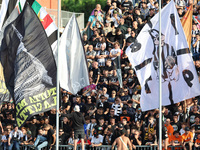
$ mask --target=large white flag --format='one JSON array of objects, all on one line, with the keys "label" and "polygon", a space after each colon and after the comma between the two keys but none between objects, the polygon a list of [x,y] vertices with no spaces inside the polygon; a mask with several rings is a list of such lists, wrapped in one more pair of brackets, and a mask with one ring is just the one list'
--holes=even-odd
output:
[{"label": "large white flag", "polygon": [[61,70],[59,70],[60,72],[60,86],[73,94],[77,94],[78,91],[89,84],[89,77],[88,70],[86,62],[85,52],[82,44],[81,37],[78,25],[75,16],[75,14],[73,14],[64,30],[63,35],[62,33],[59,50],[60,55],[59,64]]},{"label": "large white flag", "polygon": [[[174,1],[172,1],[161,10],[161,25],[162,29],[161,34],[161,44],[162,48],[161,52],[162,58],[162,69],[161,67],[162,75],[162,103],[164,106],[176,103],[184,100],[190,98],[200,95],[200,86],[198,78],[188,46],[182,26],[178,15],[175,6]],[[141,31],[137,38],[138,42],[134,43],[127,48],[126,53],[131,63],[135,69],[140,83],[142,88],[141,93],[141,107],[143,111],[154,109],[159,107],[159,63],[158,65],[159,57],[159,15],[157,14],[147,23]]]}]

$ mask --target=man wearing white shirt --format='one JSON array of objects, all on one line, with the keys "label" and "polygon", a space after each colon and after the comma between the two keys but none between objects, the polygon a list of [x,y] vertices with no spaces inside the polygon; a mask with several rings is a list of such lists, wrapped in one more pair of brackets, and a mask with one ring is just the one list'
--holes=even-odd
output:
[{"label": "man wearing white shirt", "polygon": [[14,129],[14,130],[11,131],[9,135],[8,142],[8,150],[12,150],[13,146],[15,150],[20,150],[20,146],[19,145],[20,141],[22,141],[23,135],[22,131],[18,129],[18,128],[17,124],[15,124],[13,125]]},{"label": "man wearing white shirt", "polygon": [[119,42],[115,42],[114,45],[114,50],[113,48],[110,52],[109,58],[110,56],[111,60],[113,60],[118,56],[120,56],[121,52],[120,46]]},{"label": "man wearing white shirt", "polygon": [[98,147],[102,145],[103,141],[103,136],[97,133],[99,132],[95,131],[94,130],[94,135],[92,136],[91,145],[94,150],[94,147]]}]

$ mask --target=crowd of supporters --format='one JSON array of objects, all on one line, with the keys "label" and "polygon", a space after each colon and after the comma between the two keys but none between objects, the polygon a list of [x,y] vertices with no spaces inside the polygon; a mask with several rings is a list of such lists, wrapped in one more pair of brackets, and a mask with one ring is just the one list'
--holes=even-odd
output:
[{"label": "crowd of supporters", "polygon": [[[120,1],[116,0],[107,0],[106,6],[102,9],[100,4],[97,4],[95,9],[93,10],[86,26],[82,33],[83,42],[88,66],[90,85],[84,88],[76,95],[73,95],[61,88],[60,115],[59,141],[60,145],[74,145],[74,127],[72,121],[69,116],[74,110],[75,105],[79,105],[80,112],[84,115],[84,127],[85,135],[84,139],[87,150],[92,147],[98,147],[102,145],[112,145],[116,138],[120,136],[122,130],[129,139],[134,150],[139,145],[151,145],[153,146],[158,144],[158,137],[159,125],[158,127],[159,110],[157,109],[145,112],[141,112],[140,101],[141,88],[136,75],[125,53],[126,48],[137,39],[136,38],[144,25],[159,11],[157,0],[143,0],[139,1],[125,0]],[[15,106],[13,102],[1,104],[0,122],[1,144],[1,148],[7,149],[11,150],[13,146],[18,150],[20,145],[31,145],[36,148],[47,146],[51,149],[55,145],[56,139],[56,109],[33,116],[20,130],[15,123]],[[196,147],[200,147],[200,116],[199,112],[200,108],[199,101],[199,97],[195,97],[175,104],[168,106],[162,108],[163,119],[162,136],[164,149],[168,149],[168,146],[182,146],[184,150]],[[200,26],[198,20],[200,20],[200,3],[190,0],[176,0],[175,3],[180,19],[184,16],[189,6],[193,4],[193,14],[197,19],[192,21],[192,34],[191,51],[199,78],[200,76],[200,63],[199,59],[200,47]],[[120,88],[115,63],[112,61],[119,55],[121,59],[122,80],[123,88]],[[168,0],[162,0],[162,8],[170,1]],[[81,141],[78,140],[79,145]]]}]

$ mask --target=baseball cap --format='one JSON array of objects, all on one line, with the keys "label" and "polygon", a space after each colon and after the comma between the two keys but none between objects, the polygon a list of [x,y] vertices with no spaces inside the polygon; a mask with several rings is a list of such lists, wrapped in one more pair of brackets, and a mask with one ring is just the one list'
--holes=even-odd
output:
[{"label": "baseball cap", "polygon": [[123,128],[123,124],[120,123],[118,126],[119,128]]},{"label": "baseball cap", "polygon": [[18,127],[16,123],[14,125],[13,123],[13,128]]},{"label": "baseball cap", "polygon": [[185,131],[190,131],[189,127],[185,127]]},{"label": "baseball cap", "polygon": [[115,10],[112,12],[115,14],[117,14],[117,11]]},{"label": "baseball cap", "polygon": [[80,107],[77,105],[75,105],[74,110],[76,112],[80,112]]}]

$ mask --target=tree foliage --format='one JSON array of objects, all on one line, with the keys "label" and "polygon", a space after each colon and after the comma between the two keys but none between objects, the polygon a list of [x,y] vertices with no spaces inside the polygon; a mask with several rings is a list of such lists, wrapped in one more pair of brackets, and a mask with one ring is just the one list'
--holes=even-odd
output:
[{"label": "tree foliage", "polygon": [[106,4],[106,0],[62,0],[62,5],[61,3],[62,10],[73,12],[79,13],[83,13],[85,14],[84,17],[85,15],[84,21],[85,19],[85,24],[86,24],[90,15],[92,11],[96,6],[96,4],[101,4],[102,10]]}]

